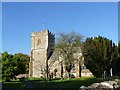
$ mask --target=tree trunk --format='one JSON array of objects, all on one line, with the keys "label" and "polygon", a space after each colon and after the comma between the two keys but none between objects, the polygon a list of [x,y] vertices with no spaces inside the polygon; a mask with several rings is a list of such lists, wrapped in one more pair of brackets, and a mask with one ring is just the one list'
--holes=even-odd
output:
[{"label": "tree trunk", "polygon": [[61,62],[61,79],[63,79],[63,64]]},{"label": "tree trunk", "polygon": [[70,77],[71,73],[69,71],[68,74],[68,79],[72,78]]},{"label": "tree trunk", "polygon": [[81,70],[81,64],[79,60],[79,77],[81,77],[81,72],[82,68]]},{"label": "tree trunk", "polygon": [[47,73],[46,77],[48,80],[48,73],[49,75],[48,68],[48,59],[46,62],[46,75]]}]

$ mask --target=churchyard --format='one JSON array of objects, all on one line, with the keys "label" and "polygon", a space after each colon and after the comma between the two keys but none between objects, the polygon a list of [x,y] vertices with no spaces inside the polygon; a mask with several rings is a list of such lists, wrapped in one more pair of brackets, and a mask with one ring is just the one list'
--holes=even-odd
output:
[{"label": "churchyard", "polygon": [[[28,89],[51,90],[67,90],[65,89],[74,90],[89,90],[93,88],[96,90],[107,90],[105,89],[114,90],[120,90],[120,67],[119,69],[120,61],[120,56],[119,58],[120,52],[120,41],[117,47],[117,45],[116,45],[110,40],[101,36],[93,38],[87,38],[85,42],[81,44],[79,39],[77,43],[75,38],[74,43],[72,43],[64,42],[64,44],[58,43],[58,48],[56,45],[56,50],[60,51],[59,52],[56,56],[55,53],[57,52],[51,52],[48,58],[44,58],[41,60],[45,63],[44,64],[40,63],[42,55],[43,56],[47,54],[45,52],[40,55],[40,53],[38,53],[33,57],[32,58],[33,52],[31,52],[31,56],[25,55],[27,54],[18,53],[13,55],[6,52],[2,53],[2,58],[1,56],[0,61],[2,61],[2,90],[24,90]],[[70,38],[74,36],[76,37],[76,33],[70,33],[70,36],[68,33],[68,38],[73,41],[74,40]],[[63,55],[63,59],[58,60],[60,59],[55,58],[55,55],[57,58],[60,52],[60,55]],[[89,74],[88,69],[90,70],[93,75],[92,77],[88,77]],[[82,47],[82,55],[81,52],[78,52],[80,47]],[[21,74],[27,75],[28,76],[24,78]],[[55,61],[53,62],[44,62],[46,61]],[[86,74],[87,78],[81,76],[85,76]],[[74,75],[74,78],[70,76]],[[61,35],[66,37],[66,35]],[[63,48],[67,47],[65,50]],[[83,69],[83,64],[85,65]],[[61,40],[59,41],[63,41],[65,40]],[[40,46],[39,43],[37,45]],[[39,57],[39,59],[36,58]],[[71,45],[71,50],[70,48]],[[38,49],[39,51],[39,46]],[[84,64],[83,62],[84,59]],[[17,79],[20,78],[22,79]],[[63,78],[65,79],[60,79]],[[38,41],[39,42],[39,38]]]}]

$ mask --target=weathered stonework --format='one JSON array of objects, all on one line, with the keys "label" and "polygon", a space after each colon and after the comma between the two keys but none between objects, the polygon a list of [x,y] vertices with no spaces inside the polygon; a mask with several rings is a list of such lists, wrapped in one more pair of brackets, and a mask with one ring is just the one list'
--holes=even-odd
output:
[{"label": "weathered stonework", "polygon": [[54,34],[53,34],[47,30],[45,31],[41,31],[40,33],[36,32],[36,33],[33,32],[31,36],[32,45],[31,50],[30,60],[29,67],[29,77],[45,77],[46,67],[46,62],[49,58],[51,53],[53,52],[54,48]]},{"label": "weathered stonework", "polygon": [[[32,45],[31,47],[31,51],[29,67],[29,77],[46,77],[46,70],[47,72],[46,65],[46,61],[48,61],[48,68],[49,76],[51,76],[53,78],[58,77],[56,78],[61,78],[62,76],[65,77],[67,76],[67,73],[65,69],[64,68],[64,64],[61,63],[62,59],[62,57],[60,56],[58,51],[56,50],[54,50],[55,40],[54,34],[50,32],[47,30],[45,31],[41,31],[40,33],[36,32],[36,33],[33,32],[31,36]],[[82,57],[82,53],[80,48],[77,48],[78,52],[74,54],[75,58],[76,56],[77,62],[75,62],[74,67],[71,72],[72,75],[76,77],[79,77],[80,75],[80,66],[84,67],[84,58]],[[89,70],[84,68],[81,73],[82,76],[87,76],[85,77],[92,76],[92,74]],[[63,76],[62,74],[63,71]]]}]

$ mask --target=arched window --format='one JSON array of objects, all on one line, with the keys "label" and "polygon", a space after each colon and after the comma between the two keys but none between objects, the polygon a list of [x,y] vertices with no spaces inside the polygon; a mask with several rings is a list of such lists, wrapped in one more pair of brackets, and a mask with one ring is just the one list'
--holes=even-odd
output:
[{"label": "arched window", "polygon": [[38,39],[37,43],[37,47],[41,42],[41,41],[42,40]]}]

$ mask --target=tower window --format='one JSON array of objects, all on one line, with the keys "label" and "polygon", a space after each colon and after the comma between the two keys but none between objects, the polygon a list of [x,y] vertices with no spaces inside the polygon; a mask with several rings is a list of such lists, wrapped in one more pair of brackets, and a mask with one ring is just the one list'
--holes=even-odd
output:
[{"label": "tower window", "polygon": [[41,41],[42,40],[38,39],[37,43],[37,47],[41,42]]}]

